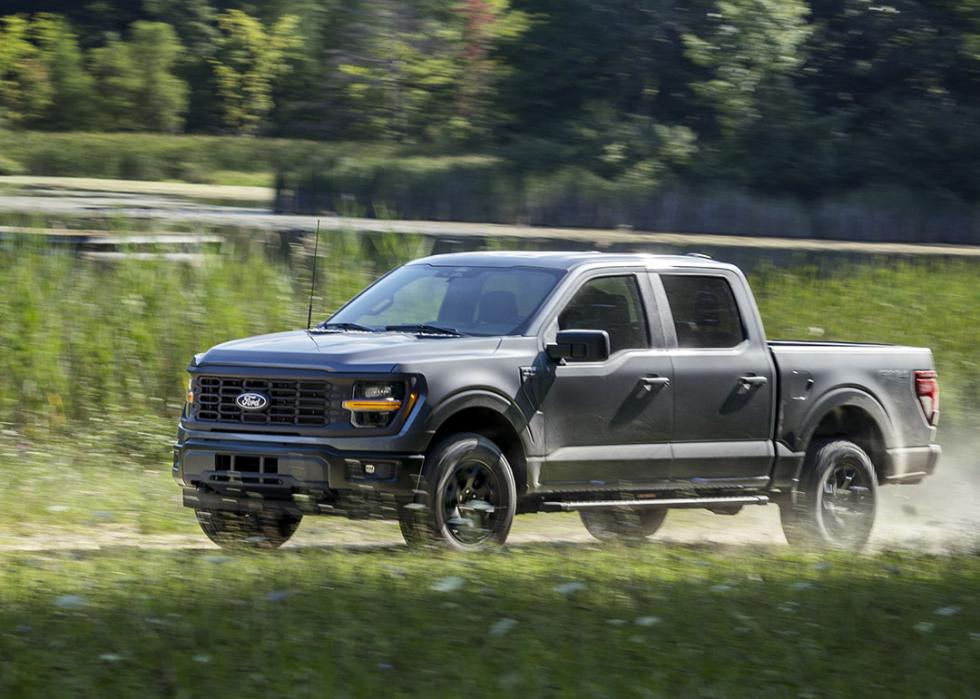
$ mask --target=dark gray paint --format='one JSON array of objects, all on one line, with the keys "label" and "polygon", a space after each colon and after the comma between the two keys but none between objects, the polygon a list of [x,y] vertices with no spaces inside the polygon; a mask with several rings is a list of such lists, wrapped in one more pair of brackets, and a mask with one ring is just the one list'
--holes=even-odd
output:
[{"label": "dark gray paint", "polygon": [[[345,460],[389,456],[400,464],[398,479],[372,485],[381,492],[408,493],[421,458],[441,424],[466,408],[479,407],[495,411],[515,428],[527,463],[526,481],[518,484],[528,501],[546,493],[647,489],[675,490],[748,488],[762,491],[791,485],[814,429],[829,411],[841,406],[860,408],[875,420],[887,449],[885,463],[877,464],[886,478],[932,471],[938,454],[934,428],[927,425],[915,400],[911,371],[934,367],[929,349],[837,343],[767,343],[759,315],[744,275],[734,266],[692,257],[587,253],[467,253],[431,257],[418,262],[435,265],[552,267],[567,273],[521,335],[496,338],[417,337],[406,333],[281,333],[225,343],[197,356],[189,371],[322,376],[351,384],[357,378],[413,377],[422,394],[412,411],[387,429],[302,429],[301,434],[273,435],[255,427],[234,430],[182,419],[175,454],[175,476],[185,487],[207,475],[197,452],[298,453],[327,463],[328,487],[333,492],[357,488],[344,469]],[[559,365],[548,359],[544,347],[555,339],[558,313],[584,281],[596,276],[636,274],[650,323],[651,348],[618,352],[604,362]],[[730,282],[749,337],[731,351],[678,349],[659,274],[721,275]],[[765,382],[744,392],[738,387],[740,376],[765,377]],[[647,392],[642,385],[648,377],[663,381]]]}]

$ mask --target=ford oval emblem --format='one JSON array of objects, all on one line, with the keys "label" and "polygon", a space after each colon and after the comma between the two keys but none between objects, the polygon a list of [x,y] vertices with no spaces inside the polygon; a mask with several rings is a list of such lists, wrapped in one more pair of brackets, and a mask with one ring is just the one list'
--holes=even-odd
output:
[{"label": "ford oval emblem", "polygon": [[246,411],[259,411],[265,409],[269,403],[268,397],[263,394],[255,392],[245,392],[236,397],[236,404],[242,409]]}]

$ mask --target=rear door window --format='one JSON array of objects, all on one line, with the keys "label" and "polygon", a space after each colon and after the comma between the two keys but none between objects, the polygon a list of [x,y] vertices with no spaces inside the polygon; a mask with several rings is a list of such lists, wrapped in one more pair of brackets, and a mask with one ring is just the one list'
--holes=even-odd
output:
[{"label": "rear door window", "polygon": [[680,275],[662,274],[661,278],[671,310],[678,346],[682,348],[730,348],[736,346],[746,339],[744,327],[731,286],[725,278],[714,276]]}]

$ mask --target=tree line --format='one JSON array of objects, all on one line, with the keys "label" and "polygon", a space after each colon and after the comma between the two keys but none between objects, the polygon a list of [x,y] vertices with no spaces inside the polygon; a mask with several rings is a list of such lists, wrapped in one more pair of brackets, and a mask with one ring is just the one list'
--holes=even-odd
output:
[{"label": "tree line", "polygon": [[399,143],[426,153],[492,152],[519,169],[538,170],[574,165],[608,180],[644,187],[674,182],[712,182],[805,198],[879,185],[925,190],[975,203],[980,193],[980,0],[509,0],[270,0],[262,3],[215,0],[102,0],[94,2],[8,0],[9,13],[0,20],[0,127],[42,130],[139,131],[240,134]]}]

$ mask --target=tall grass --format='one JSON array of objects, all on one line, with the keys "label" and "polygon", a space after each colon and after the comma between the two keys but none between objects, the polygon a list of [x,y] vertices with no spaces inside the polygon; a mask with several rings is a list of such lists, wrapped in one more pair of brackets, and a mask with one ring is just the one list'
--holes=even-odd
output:
[{"label": "tall grass", "polygon": [[921,258],[915,261],[881,262],[861,266],[847,265],[831,273],[812,267],[760,270],[750,278],[770,338],[869,341],[931,347],[940,373],[942,422],[948,426],[980,428],[980,266],[975,262],[937,260],[933,258]]},{"label": "tall grass", "polygon": [[[292,264],[267,254],[260,246],[244,244],[197,267],[165,262],[129,261],[110,264],[81,260],[68,253],[21,240],[0,245],[0,421],[19,433],[40,438],[91,430],[101,425],[109,430],[116,420],[171,421],[182,405],[186,366],[194,354],[220,342],[242,336],[299,328],[305,326],[310,264],[308,244],[291,256]],[[976,407],[980,399],[980,307],[976,290],[977,266],[967,263],[925,262],[847,267],[827,277],[813,269],[764,270],[751,278],[770,337],[872,340],[929,346],[934,349],[941,373],[944,422],[977,425]],[[328,234],[322,241],[314,317],[322,318],[378,275],[402,261],[426,253],[427,242],[397,235],[371,237],[349,234]],[[119,422],[116,430],[133,435],[132,423]]]},{"label": "tall grass", "polygon": [[[243,245],[198,267],[153,260],[99,263],[79,259],[68,253],[21,240],[0,246],[0,417],[0,421],[28,432],[55,430],[114,416],[173,416],[180,410],[186,366],[194,354],[215,344],[238,337],[304,327],[310,279],[309,257],[295,254],[295,266],[273,259],[258,245]],[[419,239],[392,237],[377,241],[344,233],[325,236],[321,243],[314,317],[322,318],[379,274],[422,251]]]},{"label": "tall grass", "polygon": [[333,144],[293,139],[253,138],[226,136],[196,136],[132,133],[60,133],[0,130],[0,174],[115,178],[139,180],[174,180],[221,184],[272,184],[275,172],[281,168],[296,167],[315,156],[322,162],[331,164],[336,157],[355,154],[363,157],[392,152],[392,147],[381,144],[364,144],[349,142]]}]

